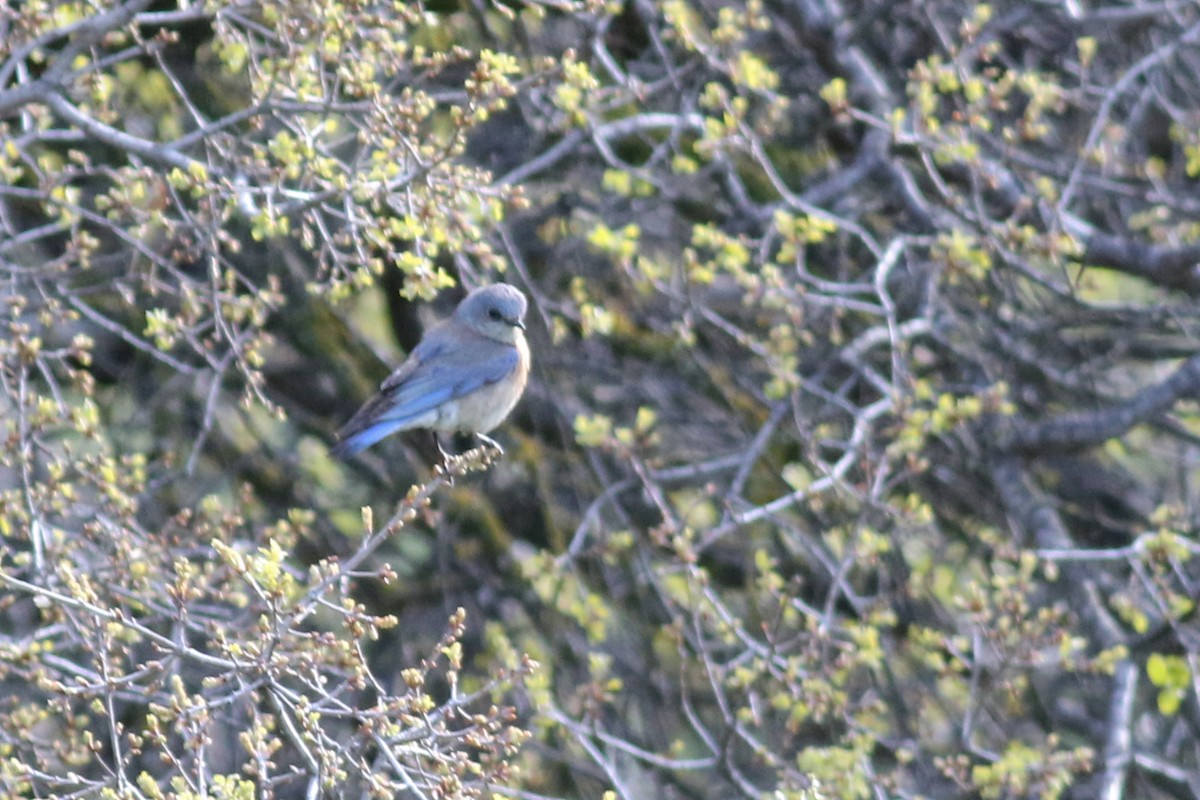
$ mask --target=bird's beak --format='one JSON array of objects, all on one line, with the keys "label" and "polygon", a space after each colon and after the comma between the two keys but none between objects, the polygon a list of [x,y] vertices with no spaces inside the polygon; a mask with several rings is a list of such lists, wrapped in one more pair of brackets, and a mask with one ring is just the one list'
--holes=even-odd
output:
[{"label": "bird's beak", "polygon": [[524,331],[526,330],[526,325],[522,320],[518,319],[511,322],[512,325]]}]

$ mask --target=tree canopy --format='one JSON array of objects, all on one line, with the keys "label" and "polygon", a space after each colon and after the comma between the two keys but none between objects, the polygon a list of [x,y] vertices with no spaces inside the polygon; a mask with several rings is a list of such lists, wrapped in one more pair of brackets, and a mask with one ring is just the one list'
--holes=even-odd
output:
[{"label": "tree canopy", "polygon": [[[1000,2],[785,0],[312,0],[0,0],[0,784],[9,797],[156,798],[1193,798],[1200,790],[1200,414],[1200,5],[1182,0]],[[457,440],[462,456],[437,469],[422,437],[395,437],[344,463],[331,456],[333,434],[465,289],[503,279],[527,293],[534,373],[521,405],[497,434],[505,456]]]}]

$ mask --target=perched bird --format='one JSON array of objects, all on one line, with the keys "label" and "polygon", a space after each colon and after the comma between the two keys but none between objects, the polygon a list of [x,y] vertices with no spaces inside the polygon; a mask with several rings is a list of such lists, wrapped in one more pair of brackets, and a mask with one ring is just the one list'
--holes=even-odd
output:
[{"label": "perched bird", "polygon": [[339,457],[348,458],[393,433],[411,429],[438,431],[471,433],[502,452],[498,444],[485,435],[506,418],[524,391],[530,366],[530,353],[523,333],[527,302],[523,292],[508,284],[496,284],[474,289],[460,303],[451,317],[431,328],[406,359],[381,385],[379,392],[364,405],[339,432],[333,452]]}]

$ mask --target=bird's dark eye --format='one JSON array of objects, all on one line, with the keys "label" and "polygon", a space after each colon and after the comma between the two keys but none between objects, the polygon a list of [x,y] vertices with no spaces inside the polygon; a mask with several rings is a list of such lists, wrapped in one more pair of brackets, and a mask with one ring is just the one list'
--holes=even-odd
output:
[{"label": "bird's dark eye", "polygon": [[495,308],[491,308],[488,312],[489,318],[496,321],[500,321],[502,319],[502,315],[500,311]]}]

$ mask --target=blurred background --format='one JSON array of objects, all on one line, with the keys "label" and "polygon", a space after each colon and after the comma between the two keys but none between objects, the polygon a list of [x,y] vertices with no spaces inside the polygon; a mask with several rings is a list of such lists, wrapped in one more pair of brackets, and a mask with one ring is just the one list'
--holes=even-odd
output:
[{"label": "blurred background", "polygon": [[[1200,793],[1200,631],[1196,624],[1200,246],[1200,7],[1193,2],[837,2],[833,0],[448,0],[424,3],[95,0],[0,3],[0,782],[10,797],[767,798],[1191,798]],[[433,471],[427,436],[393,437],[346,463],[329,455],[334,433],[467,289],[501,279],[525,291],[534,371],[523,401],[495,435],[507,453],[493,462],[474,452],[454,478]]]}]

